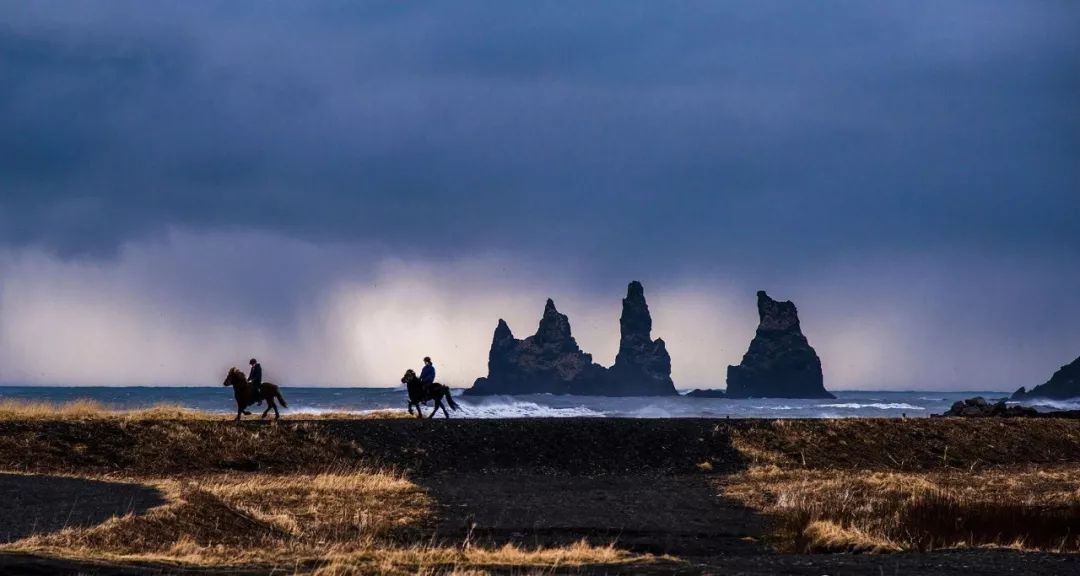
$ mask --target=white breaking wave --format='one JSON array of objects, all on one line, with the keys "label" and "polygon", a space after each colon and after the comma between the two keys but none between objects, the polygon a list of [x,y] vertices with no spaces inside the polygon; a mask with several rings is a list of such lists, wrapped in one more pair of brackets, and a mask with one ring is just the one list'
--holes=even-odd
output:
[{"label": "white breaking wave", "polygon": [[1050,408],[1056,410],[1080,410],[1080,399],[1064,400],[1038,399],[1026,400],[1020,402],[1010,402],[1010,404],[1020,404],[1035,407],[1041,407]]},{"label": "white breaking wave", "polygon": [[522,402],[516,401],[504,402],[498,401],[473,404],[465,400],[458,400],[461,409],[457,412],[464,417],[477,418],[557,417],[605,417],[604,413],[582,406],[560,408],[545,406],[532,402]]},{"label": "white breaking wave", "polygon": [[824,404],[816,406],[819,408],[858,409],[869,408],[885,410],[925,410],[925,408],[905,403],[840,403],[836,404]]},{"label": "white breaking wave", "polygon": [[654,405],[648,405],[632,411],[626,414],[627,417],[638,418],[669,418],[673,417],[673,413],[669,411]]},{"label": "white breaking wave", "polygon": [[292,414],[321,415],[333,413],[346,414],[354,413],[359,414],[373,412],[376,410],[356,410],[338,409],[309,407],[303,407],[289,408],[285,409],[279,408],[283,414],[287,413]]}]

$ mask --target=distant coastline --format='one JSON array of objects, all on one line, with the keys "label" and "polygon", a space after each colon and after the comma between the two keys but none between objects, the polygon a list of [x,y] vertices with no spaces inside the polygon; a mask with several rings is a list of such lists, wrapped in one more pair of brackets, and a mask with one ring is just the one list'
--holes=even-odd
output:
[{"label": "distant coastline", "polygon": [[[975,396],[998,400],[1009,395],[1000,391],[835,391],[836,399],[762,399],[692,398],[682,395],[659,397],[608,397],[541,394],[508,396],[462,397],[460,388],[454,393],[462,407],[454,418],[571,417],[693,418],[703,417],[732,418],[922,417],[946,411],[954,402]],[[115,408],[132,409],[164,404],[223,414],[231,410],[229,389],[222,387],[184,387],[120,386],[110,387],[0,386],[0,401],[15,400],[61,403],[87,399]],[[405,412],[405,392],[399,388],[337,388],[296,386],[284,388],[291,407],[282,413],[286,419],[336,412],[360,413],[384,410]],[[1080,402],[1033,399],[1024,403],[1042,410],[1080,409]]]}]

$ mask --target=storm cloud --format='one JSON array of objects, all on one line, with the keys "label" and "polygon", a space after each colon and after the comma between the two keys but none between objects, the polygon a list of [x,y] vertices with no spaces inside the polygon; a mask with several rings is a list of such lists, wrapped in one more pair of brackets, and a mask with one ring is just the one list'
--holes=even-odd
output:
[{"label": "storm cloud", "polygon": [[481,373],[496,318],[506,317],[517,334],[531,333],[546,296],[556,297],[585,347],[607,362],[617,347],[618,300],[629,279],[645,281],[659,334],[670,342],[679,387],[721,386],[724,363],[737,362],[754,330],[753,292],[761,287],[799,304],[808,336],[823,355],[828,387],[1009,388],[1036,383],[1079,353],[1080,225],[1080,9],[1071,3],[975,2],[873,4],[727,3],[309,3],[296,4],[92,2],[71,6],[13,2],[0,7],[0,381],[45,383],[200,383],[257,351],[295,382],[379,385],[426,353],[443,358],[440,368],[462,386]]}]

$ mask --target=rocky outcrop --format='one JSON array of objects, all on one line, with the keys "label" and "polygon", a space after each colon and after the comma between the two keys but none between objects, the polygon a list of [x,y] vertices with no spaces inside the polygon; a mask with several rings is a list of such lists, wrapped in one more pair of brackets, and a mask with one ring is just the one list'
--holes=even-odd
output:
[{"label": "rocky outcrop", "polygon": [[820,360],[815,351],[802,333],[795,305],[791,301],[781,302],[775,301],[762,290],[757,293],[758,300],[759,324],[756,334],[739,366],[728,366],[726,397],[733,398],[765,397],[784,398],[835,398],[824,387]]},{"label": "rocky outcrop", "polygon": [[582,351],[572,335],[568,317],[558,312],[553,301],[548,299],[536,333],[522,340],[515,339],[506,321],[500,319],[495,331],[489,355],[489,373],[487,377],[477,379],[472,388],[465,391],[465,395],[522,394],[550,393],[555,394],[594,394],[606,386],[608,373],[605,368],[592,362],[592,356]]},{"label": "rocky outcrop", "polygon": [[940,416],[963,417],[1034,417],[1040,414],[1033,408],[1016,405],[1007,405],[1005,398],[992,403],[981,397],[975,397],[953,403],[949,410]]},{"label": "rocky outcrop", "polygon": [[635,281],[630,284],[623,305],[620,346],[615,364],[610,370],[592,362],[592,356],[582,351],[573,337],[567,316],[558,312],[553,301],[549,299],[536,334],[523,340],[515,339],[506,321],[500,320],[494,334],[488,362],[488,376],[477,379],[466,395],[511,394],[515,395],[540,393],[612,396],[644,396],[677,395],[671,376],[671,361],[663,339],[651,340],[652,322],[642,285]]},{"label": "rocky outcrop", "polygon": [[671,376],[671,358],[662,339],[651,340],[652,321],[641,282],[633,281],[628,286],[627,295],[624,299],[620,324],[621,335],[619,350],[614,364],[610,370],[611,383],[607,391],[607,395],[635,396],[677,395]]},{"label": "rocky outcrop", "polygon": [[1062,367],[1045,383],[1027,391],[1023,386],[1012,395],[1012,399],[1017,400],[1032,398],[1065,399],[1080,397],[1080,356],[1071,363]]}]

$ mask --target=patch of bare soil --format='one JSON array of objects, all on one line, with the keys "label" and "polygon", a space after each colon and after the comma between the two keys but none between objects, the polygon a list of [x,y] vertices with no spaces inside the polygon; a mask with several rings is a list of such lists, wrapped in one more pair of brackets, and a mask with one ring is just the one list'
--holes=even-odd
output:
[{"label": "patch of bare soil", "polygon": [[102,523],[112,517],[132,513],[140,513],[166,502],[159,490],[145,485],[42,475],[0,474],[0,543],[12,542],[32,535],[52,532],[71,527],[87,527]]},{"label": "patch of bare soil", "polygon": [[561,546],[584,539],[594,545],[616,544],[619,548],[641,553],[684,555],[707,555],[760,552],[761,522],[753,511],[719,496],[703,474],[672,476],[645,474],[582,476],[510,472],[493,474],[443,475],[425,479],[421,482],[438,503],[439,511],[436,539],[450,543],[473,542],[486,545]]}]

